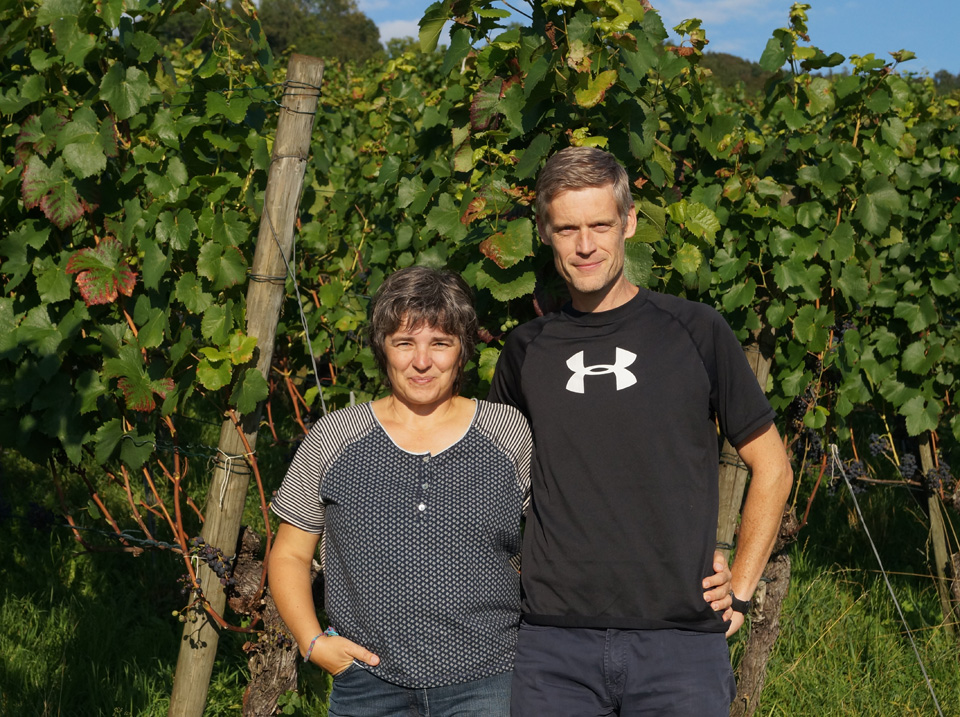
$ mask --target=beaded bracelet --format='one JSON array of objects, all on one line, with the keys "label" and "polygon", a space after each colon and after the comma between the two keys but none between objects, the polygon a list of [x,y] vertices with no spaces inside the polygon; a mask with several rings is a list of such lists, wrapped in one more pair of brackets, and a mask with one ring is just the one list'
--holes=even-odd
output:
[{"label": "beaded bracelet", "polygon": [[317,641],[324,633],[318,633],[311,641],[305,654],[303,658],[303,662],[305,663],[309,662],[312,652]]},{"label": "beaded bracelet", "polygon": [[322,636],[326,636],[330,637],[335,636],[339,636],[339,634],[331,625],[323,631],[325,632],[316,635],[311,641],[303,659],[304,663],[309,662],[311,654],[318,639]]}]

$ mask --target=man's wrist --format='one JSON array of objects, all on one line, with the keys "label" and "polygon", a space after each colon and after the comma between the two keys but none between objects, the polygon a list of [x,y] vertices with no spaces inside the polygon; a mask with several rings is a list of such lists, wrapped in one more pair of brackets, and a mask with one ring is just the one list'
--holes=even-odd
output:
[{"label": "man's wrist", "polygon": [[732,601],[731,608],[735,611],[746,615],[750,610],[752,606],[752,600],[743,600],[737,597],[731,589],[730,596]]}]

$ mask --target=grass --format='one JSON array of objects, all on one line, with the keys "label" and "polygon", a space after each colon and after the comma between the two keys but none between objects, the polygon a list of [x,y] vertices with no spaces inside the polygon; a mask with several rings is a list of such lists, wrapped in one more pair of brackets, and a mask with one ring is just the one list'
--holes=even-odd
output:
[{"label": "grass", "polygon": [[[7,554],[0,568],[0,715],[62,715],[72,717],[166,715],[182,628],[171,612],[184,606],[177,579],[182,571],[179,556],[163,551],[136,558],[118,553],[83,554],[67,530],[44,523],[53,504],[46,473],[6,453],[0,454],[0,538]],[[782,631],[769,662],[766,685],[756,714],[773,717],[805,715],[936,715],[935,704],[848,494],[819,495],[798,543],[791,547],[793,578],[784,611]],[[960,717],[960,649],[939,625],[940,607],[928,567],[925,519],[921,505],[905,489],[878,489],[859,496],[868,524],[903,609],[944,715]],[[205,715],[238,715],[248,677],[242,636],[229,634],[222,637]],[[305,669],[300,679],[300,696],[287,698],[289,714],[322,715],[330,679],[314,667]],[[730,644],[735,665],[742,658],[743,638]]]}]

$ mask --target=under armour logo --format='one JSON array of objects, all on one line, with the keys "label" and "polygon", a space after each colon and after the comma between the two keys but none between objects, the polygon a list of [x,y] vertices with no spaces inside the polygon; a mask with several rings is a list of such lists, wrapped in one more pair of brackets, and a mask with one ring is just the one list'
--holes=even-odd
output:
[{"label": "under armour logo", "polygon": [[584,366],[584,352],[580,351],[572,356],[567,360],[566,365],[574,374],[567,382],[566,389],[571,392],[584,394],[584,378],[589,375],[593,376],[614,373],[616,378],[616,390],[622,390],[637,383],[636,376],[626,368],[635,362],[637,355],[625,349],[616,348],[615,364],[600,364],[589,366]]}]

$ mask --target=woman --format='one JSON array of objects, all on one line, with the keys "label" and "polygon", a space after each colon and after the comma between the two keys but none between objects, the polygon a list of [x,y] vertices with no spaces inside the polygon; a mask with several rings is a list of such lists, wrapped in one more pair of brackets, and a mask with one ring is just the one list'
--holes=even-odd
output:
[{"label": "woman", "polygon": [[[519,613],[519,574],[509,561],[520,552],[520,521],[529,495],[530,431],[521,414],[511,407],[459,397],[464,365],[473,354],[477,324],[469,289],[458,275],[413,266],[389,276],[373,300],[370,331],[374,354],[391,387],[390,395],[367,404],[335,411],[317,422],[298,451],[271,508],[282,520],[270,558],[269,580],[279,610],[306,658],[334,675],[330,717],[422,714],[509,716],[509,688]],[[322,534],[321,559],[325,572],[326,614],[339,635],[324,635],[311,597],[310,564]]]}]

